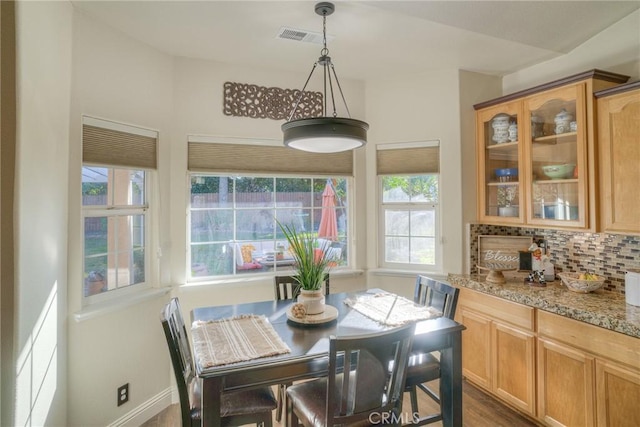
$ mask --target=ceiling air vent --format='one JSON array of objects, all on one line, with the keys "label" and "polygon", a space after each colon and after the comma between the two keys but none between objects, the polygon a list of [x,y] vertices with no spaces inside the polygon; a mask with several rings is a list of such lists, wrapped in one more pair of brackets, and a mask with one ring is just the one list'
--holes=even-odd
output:
[{"label": "ceiling air vent", "polygon": [[[301,30],[289,27],[281,27],[278,34],[275,38],[292,40],[318,44],[323,45],[323,34],[306,30]],[[331,41],[334,37],[327,35],[327,41]]]}]

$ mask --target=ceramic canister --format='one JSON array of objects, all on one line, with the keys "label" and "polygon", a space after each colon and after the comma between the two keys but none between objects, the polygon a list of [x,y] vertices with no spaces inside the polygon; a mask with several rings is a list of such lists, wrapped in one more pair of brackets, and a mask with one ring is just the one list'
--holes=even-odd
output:
[{"label": "ceramic canister", "polygon": [[518,134],[517,123],[515,122],[511,122],[508,128],[508,137],[509,141],[514,142],[518,140]]},{"label": "ceramic canister", "polygon": [[491,125],[493,129],[493,141],[497,143],[503,143],[508,141],[509,137],[509,131],[508,133],[510,117],[505,114],[501,114],[493,118]]},{"label": "ceramic canister", "polygon": [[555,117],[554,121],[556,126],[555,131],[556,135],[557,134],[565,133],[570,131],[570,123],[573,119],[573,116],[564,109],[562,109]]}]

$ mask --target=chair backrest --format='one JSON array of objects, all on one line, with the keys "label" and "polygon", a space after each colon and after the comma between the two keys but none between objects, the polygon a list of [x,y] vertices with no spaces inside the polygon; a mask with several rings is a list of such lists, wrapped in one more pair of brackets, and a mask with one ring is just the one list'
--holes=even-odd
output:
[{"label": "chair backrest", "polygon": [[425,306],[432,307],[442,312],[444,317],[454,319],[457,304],[459,289],[447,284],[422,275],[418,275],[416,282],[414,293],[414,302]]},{"label": "chair backrest", "polygon": [[[274,284],[275,300],[281,300],[296,299],[300,292],[299,284],[295,277],[296,276],[274,276]],[[330,282],[329,273],[326,273],[324,279],[324,285],[325,295],[329,295],[330,291]]]},{"label": "chair backrest", "polygon": [[[385,423],[397,424],[401,419],[402,401],[408,358],[415,331],[415,324],[411,323],[385,332],[347,337],[331,337],[330,345],[326,416],[327,425],[346,425],[365,420],[371,421],[373,417],[389,416]],[[344,368],[346,361],[350,361],[350,369]],[[380,419],[373,421],[385,421]]]},{"label": "chair backrest", "polygon": [[191,412],[194,405],[200,402],[190,402],[191,389],[194,385],[195,377],[193,366],[191,350],[184,321],[181,312],[179,303],[177,298],[173,298],[163,309],[161,313],[161,321],[166,337],[173,368],[175,374],[180,402],[182,423],[183,426],[192,426],[192,421]]}]

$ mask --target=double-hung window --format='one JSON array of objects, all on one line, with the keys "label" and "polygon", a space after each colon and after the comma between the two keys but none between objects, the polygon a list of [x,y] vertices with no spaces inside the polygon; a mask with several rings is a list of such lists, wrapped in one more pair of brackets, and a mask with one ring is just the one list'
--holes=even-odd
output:
[{"label": "double-hung window", "polygon": [[148,190],[150,174],[156,166],[157,132],[89,117],[83,117],[82,213],[83,263],[83,297],[86,304],[123,294],[133,289],[139,289],[148,286],[149,209]]},{"label": "double-hung window", "polygon": [[377,147],[377,168],[379,191],[379,250],[380,266],[388,268],[434,271],[439,271],[442,264],[441,252],[439,194],[439,147],[437,142],[424,142],[426,143],[384,144]]},{"label": "double-hung window", "polygon": [[288,250],[288,244],[277,222],[310,234],[317,240],[318,248],[329,251],[335,267],[347,266],[349,262],[347,246],[349,230],[349,194],[353,161],[351,152],[319,155],[271,145],[252,145],[199,140],[197,136],[189,139],[189,169],[188,246],[187,251],[188,281],[211,280],[225,276],[272,273],[294,269],[294,261]]}]

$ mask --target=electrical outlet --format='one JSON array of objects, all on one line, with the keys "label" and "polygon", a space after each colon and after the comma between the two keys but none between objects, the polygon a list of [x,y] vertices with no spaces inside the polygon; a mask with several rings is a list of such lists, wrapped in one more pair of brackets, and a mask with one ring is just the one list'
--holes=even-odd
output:
[{"label": "electrical outlet", "polygon": [[125,403],[129,400],[129,383],[127,383],[117,388],[117,406],[120,406]]}]

